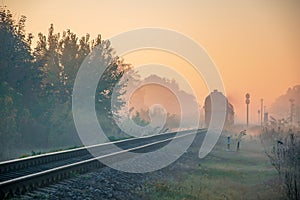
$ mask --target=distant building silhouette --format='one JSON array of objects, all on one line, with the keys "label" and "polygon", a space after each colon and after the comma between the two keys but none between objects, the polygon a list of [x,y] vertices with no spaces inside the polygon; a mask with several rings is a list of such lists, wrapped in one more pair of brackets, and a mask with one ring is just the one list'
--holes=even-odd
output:
[{"label": "distant building silhouette", "polygon": [[224,127],[227,128],[233,125],[234,123],[234,109],[232,105],[232,104],[229,103],[227,98],[220,92],[216,90],[215,90],[212,92],[206,97],[204,105],[205,113],[205,123],[206,127],[208,127],[211,119],[211,114],[212,110],[211,103],[211,96],[215,101],[215,105],[213,106],[216,106],[215,110],[217,111],[214,112],[224,112],[224,108],[220,108],[223,107],[223,103],[225,99],[227,105],[226,112],[226,117]]}]

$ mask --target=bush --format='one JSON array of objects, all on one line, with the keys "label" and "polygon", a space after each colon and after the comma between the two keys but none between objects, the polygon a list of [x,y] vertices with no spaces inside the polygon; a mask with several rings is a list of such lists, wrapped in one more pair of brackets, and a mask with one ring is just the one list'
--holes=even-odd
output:
[{"label": "bush", "polygon": [[279,174],[280,180],[284,187],[283,187],[286,193],[287,198],[293,200],[300,200],[300,136],[299,132],[296,134],[289,130],[288,133],[279,133],[272,130],[271,132],[265,131],[261,136],[262,142],[264,145],[266,154],[269,158],[272,164],[275,168]]}]

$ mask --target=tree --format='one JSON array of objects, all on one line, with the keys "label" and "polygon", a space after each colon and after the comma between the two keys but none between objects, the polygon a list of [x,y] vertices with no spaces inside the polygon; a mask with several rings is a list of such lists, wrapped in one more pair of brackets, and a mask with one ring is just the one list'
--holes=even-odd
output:
[{"label": "tree", "polygon": [[33,65],[33,58],[31,54],[31,48],[30,48],[32,37],[33,37],[31,33],[26,36],[25,29],[26,16],[22,16],[17,22],[13,20],[12,15],[8,9],[0,7],[0,12],[0,88],[1,114],[1,126],[0,128],[1,142],[6,141],[1,145],[4,149],[2,157],[10,157],[11,151],[9,150],[16,149],[13,145],[22,146],[22,142],[21,140],[26,133],[24,126],[34,120],[30,110],[36,101],[35,88],[38,84],[38,79],[35,77],[37,74]]},{"label": "tree", "polygon": [[1,103],[0,112],[0,136],[1,150],[2,154],[1,157],[9,157],[10,155],[10,149],[13,149],[9,146],[14,143],[14,141],[17,137],[18,132],[17,131],[17,113],[18,111],[14,101],[14,99],[17,94],[5,81],[4,83],[0,83],[0,105]]},{"label": "tree", "polygon": [[291,115],[291,108],[290,99],[293,99],[295,107],[294,108],[294,124],[295,126],[299,120],[300,122],[300,85],[296,85],[288,89],[284,95],[279,96],[271,106],[270,111],[273,117],[278,118],[285,118]]},{"label": "tree", "polygon": [[[40,97],[43,103],[39,119],[47,126],[46,134],[50,143],[44,145],[51,145],[52,141],[57,143],[56,138],[65,138],[65,140],[70,141],[70,138],[74,138],[75,127],[73,121],[71,110],[71,101],[73,86],[77,72],[82,62],[93,49],[97,47],[98,59],[103,63],[107,63],[107,68],[104,73],[99,82],[96,94],[96,108],[100,122],[106,131],[109,130],[115,134],[120,133],[113,119],[113,115],[118,113],[113,113],[111,106],[111,99],[114,88],[121,97],[124,92],[123,87],[126,83],[116,85],[120,80],[125,71],[130,70],[130,65],[124,63],[123,61],[113,54],[113,49],[108,41],[102,40],[99,34],[96,39],[89,41],[89,34],[79,40],[76,34],[68,30],[62,33],[62,37],[60,37],[61,34],[54,32],[54,26],[51,25],[47,36],[40,33],[38,42],[34,52],[35,61],[40,69],[44,73],[42,77],[42,85],[43,90]],[[114,110],[118,110],[123,105],[122,98],[118,97]]]},{"label": "tree", "polygon": [[[109,41],[101,41],[100,46],[101,57],[106,58],[109,62],[107,67],[99,81],[96,93],[96,109],[98,116],[99,122],[104,130],[105,133],[110,133],[110,136],[119,137],[126,137],[119,128],[114,119],[120,119],[118,111],[123,107],[125,103],[122,97],[125,93],[125,89],[127,84],[127,80],[123,80],[123,82],[120,82],[123,75],[131,69],[131,65],[127,64],[117,56],[113,55],[113,49],[111,46]],[[113,92],[118,93],[115,103],[112,108],[111,103]]]},{"label": "tree", "polygon": [[0,78],[1,82],[6,82],[15,89],[19,92],[26,93],[30,93],[32,88],[29,86],[32,79],[32,66],[31,68],[32,59],[30,46],[32,38],[32,34],[25,36],[25,25],[26,17],[22,15],[18,22],[17,22],[12,19],[12,15],[9,10],[7,10],[4,8],[0,8],[0,71],[1,69]]},{"label": "tree", "polygon": [[[26,34],[25,27],[26,17],[22,15],[18,22],[14,20],[10,11],[5,8],[0,8],[0,101],[1,105],[0,112],[0,150],[7,150],[6,152],[2,151],[1,160],[5,157],[11,157],[10,149],[15,149],[12,145],[17,145],[21,148],[53,148],[80,145],[80,141],[77,136],[72,116],[72,96],[73,86],[77,72],[82,62],[94,48],[101,49],[99,59],[103,62],[107,62],[108,67],[101,78],[97,89],[96,98],[96,105],[97,111],[106,130],[113,130],[114,133],[119,133],[117,126],[114,122],[113,117],[118,115],[118,109],[123,106],[122,96],[125,92],[124,87],[126,80],[117,86],[116,84],[120,81],[123,74],[130,69],[130,65],[126,64],[114,54],[109,41],[103,40],[99,34],[95,39],[90,41],[90,35],[88,34],[80,38],[69,29],[61,34],[55,32],[53,23],[51,24],[46,35],[39,33],[36,48],[31,49],[33,34]],[[115,107],[116,108],[113,112],[110,103],[114,88],[119,95]]]}]

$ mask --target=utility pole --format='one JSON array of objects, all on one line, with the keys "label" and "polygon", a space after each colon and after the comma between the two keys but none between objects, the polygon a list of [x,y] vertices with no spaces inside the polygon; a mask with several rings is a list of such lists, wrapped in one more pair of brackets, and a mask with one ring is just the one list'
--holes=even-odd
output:
[{"label": "utility pole", "polygon": [[264,125],[267,126],[268,124],[268,113],[265,105],[264,108]]},{"label": "utility pole", "polygon": [[296,109],[296,115],[297,123],[299,131],[300,131],[300,106],[297,106]]},{"label": "utility pole", "polygon": [[263,109],[263,98],[261,98],[261,111],[260,109],[261,116],[261,120],[260,118],[261,122],[261,131],[263,127],[263,112],[264,114]]},{"label": "utility pole", "polygon": [[246,98],[246,102],[245,100],[247,109],[246,113],[247,125],[247,129],[249,125],[249,109],[250,99],[250,95],[248,92],[245,96]]},{"label": "utility pole", "polygon": [[258,125],[260,122],[260,109],[258,109]]},{"label": "utility pole", "polygon": [[291,104],[290,107],[291,105],[290,110],[290,117],[291,129],[293,127],[293,123],[294,109],[294,99],[289,99],[289,100]]}]

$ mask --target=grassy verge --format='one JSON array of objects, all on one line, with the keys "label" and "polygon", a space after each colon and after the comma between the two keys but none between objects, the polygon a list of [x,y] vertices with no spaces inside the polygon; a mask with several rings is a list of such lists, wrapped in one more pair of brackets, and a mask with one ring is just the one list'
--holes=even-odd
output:
[{"label": "grassy verge", "polygon": [[201,160],[198,166],[187,176],[182,178],[181,181],[159,182],[148,186],[147,196],[151,199],[163,199],[167,200],[172,199],[253,199],[282,199],[282,197],[278,183],[278,177],[276,172],[273,168],[264,154],[261,146],[259,142],[253,140],[248,142],[244,141],[240,151],[228,151],[219,145],[205,158]]}]

